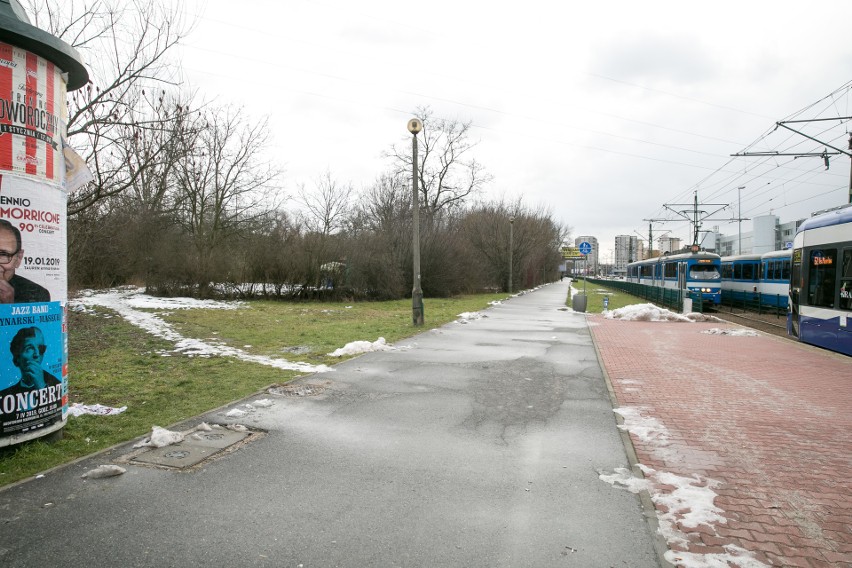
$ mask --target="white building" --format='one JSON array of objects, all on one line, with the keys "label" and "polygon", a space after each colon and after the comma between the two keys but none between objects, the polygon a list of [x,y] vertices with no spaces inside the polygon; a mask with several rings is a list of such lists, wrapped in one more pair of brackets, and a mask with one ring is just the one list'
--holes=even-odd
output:
[{"label": "white building", "polygon": [[615,241],[614,274],[624,274],[626,271],[626,266],[631,262],[642,259],[642,244],[636,236],[624,235],[616,235]]},{"label": "white building", "polygon": [[681,246],[681,239],[674,237],[662,237],[658,239],[660,254],[673,253],[680,250]]},{"label": "white building", "polygon": [[718,232],[718,227],[714,227],[716,234],[716,253],[722,256],[729,256],[741,254],[760,254],[790,247],[798,227],[804,220],[802,219],[781,224],[777,216],[773,215],[766,215],[753,218],[752,230],[732,235],[723,235]]}]

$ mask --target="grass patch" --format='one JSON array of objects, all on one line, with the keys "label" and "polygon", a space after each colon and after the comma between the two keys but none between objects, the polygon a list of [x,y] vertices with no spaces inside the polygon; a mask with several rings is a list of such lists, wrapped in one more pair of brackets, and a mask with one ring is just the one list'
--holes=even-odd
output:
[{"label": "grass patch", "polygon": [[[629,305],[648,303],[644,299],[631,295],[619,290],[595,284],[587,283],[586,286],[587,304],[586,313],[601,313],[604,309],[603,304],[605,298],[609,299],[607,309],[611,311]],[[582,293],[582,280],[574,282],[573,287]],[[570,296],[567,301],[567,306],[571,306]]]},{"label": "grass patch", "polygon": [[[163,356],[161,352],[173,349],[173,344],[152,336],[104,309],[95,315],[69,311],[69,401],[129,408],[122,414],[103,417],[93,416],[69,417],[61,440],[49,443],[41,439],[0,449],[0,487],[150,432],[152,425],[169,426],[244,397],[270,384],[288,382],[300,374],[224,357]],[[411,301],[367,302],[348,304],[253,301],[236,310],[176,310],[163,317],[185,336],[202,339],[212,338],[250,353],[316,364],[335,364],[346,358],[330,358],[326,354],[355,340],[374,341],[381,336],[391,343],[454,320],[459,313],[483,310],[492,301],[506,299],[504,294],[481,294],[448,299],[427,299],[424,303],[425,327],[413,328]],[[294,346],[307,353],[299,356],[287,352]]]}]

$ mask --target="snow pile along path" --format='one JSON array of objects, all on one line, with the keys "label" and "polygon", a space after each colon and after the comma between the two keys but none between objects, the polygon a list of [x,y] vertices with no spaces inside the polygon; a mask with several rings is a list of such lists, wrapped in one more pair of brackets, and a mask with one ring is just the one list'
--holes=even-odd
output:
[{"label": "snow pile along path", "polygon": [[712,316],[707,316],[703,314],[694,312],[684,315],[676,313],[649,303],[644,304],[634,304],[606,312],[604,318],[611,319],[629,321],[656,321],[679,322],[695,322],[722,321]]},{"label": "snow pile along path", "polygon": [[467,324],[468,322],[489,317],[481,312],[464,312],[457,315],[458,319],[455,323]]},{"label": "snow pile along path", "polygon": [[386,343],[385,337],[379,337],[375,342],[363,341],[350,342],[343,347],[327,354],[332,357],[338,357],[354,355],[370,352],[394,350],[396,348]]},{"label": "snow pile along path", "polygon": [[333,369],[324,365],[315,365],[264,356],[254,355],[237,348],[182,336],[156,312],[140,311],[146,309],[166,311],[180,309],[218,309],[233,310],[243,306],[242,302],[227,302],[208,300],[198,300],[187,298],[156,298],[144,294],[142,289],[133,287],[126,287],[104,291],[84,291],[76,298],[68,302],[71,310],[84,311],[96,306],[112,310],[127,321],[153,335],[174,343],[176,352],[191,356],[214,356],[231,357],[241,360],[282,369],[308,373],[326,372]]}]

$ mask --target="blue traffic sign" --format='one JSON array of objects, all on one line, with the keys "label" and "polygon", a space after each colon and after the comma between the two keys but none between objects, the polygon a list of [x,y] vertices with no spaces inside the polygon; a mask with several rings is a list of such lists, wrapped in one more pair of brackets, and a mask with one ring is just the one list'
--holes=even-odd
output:
[{"label": "blue traffic sign", "polygon": [[585,241],[580,243],[579,248],[579,252],[584,255],[586,255],[590,254],[592,250],[592,245],[588,242]]}]

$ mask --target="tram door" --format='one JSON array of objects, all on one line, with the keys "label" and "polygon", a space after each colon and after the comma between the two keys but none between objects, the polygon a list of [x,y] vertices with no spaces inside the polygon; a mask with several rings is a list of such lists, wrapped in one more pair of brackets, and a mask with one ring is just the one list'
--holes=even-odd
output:
[{"label": "tram door", "polygon": [[681,290],[686,290],[687,263],[682,262],[678,264],[678,288]]},{"label": "tram door", "polygon": [[802,249],[798,248],[793,250],[791,262],[791,275],[788,302],[788,314],[787,331],[788,335],[799,338],[800,333],[799,329],[800,323],[799,319],[800,297],[803,286],[802,263]]}]

